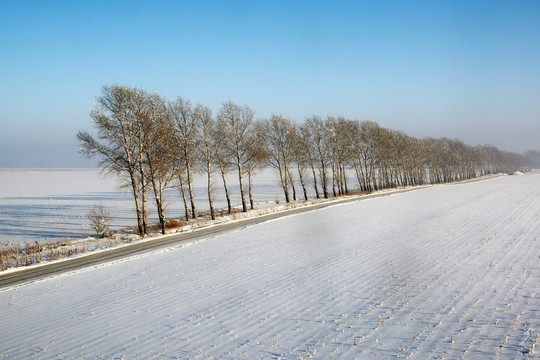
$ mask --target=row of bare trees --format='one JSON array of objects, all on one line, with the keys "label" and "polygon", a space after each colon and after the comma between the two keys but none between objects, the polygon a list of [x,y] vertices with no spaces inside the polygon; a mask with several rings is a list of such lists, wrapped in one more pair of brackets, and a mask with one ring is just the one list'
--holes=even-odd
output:
[{"label": "row of bare trees", "polygon": [[134,199],[139,233],[143,236],[149,232],[147,204],[148,193],[154,196],[161,230],[164,234],[166,225],[164,191],[168,187],[177,186],[183,201],[186,220],[198,217],[193,186],[193,174],[201,170],[207,173],[209,206],[211,219],[216,217],[212,195],[212,181],[214,172],[219,172],[225,192],[229,214],[233,209],[225,175],[233,170],[238,173],[243,211],[248,210],[244,192],[244,178],[247,173],[250,206],[253,207],[252,186],[252,173],[261,162],[259,144],[253,131],[254,113],[248,106],[241,107],[231,102],[224,103],[215,119],[210,108],[200,104],[195,106],[181,97],[170,102],[157,93],[152,93],[139,89],[116,85],[105,86],[90,114],[97,132],[97,137],[81,130],[77,135],[82,153],[89,157],[98,156],[101,167],[122,177],[126,187],[130,188]]},{"label": "row of bare trees", "polygon": [[159,94],[135,88],[115,85],[105,86],[90,114],[97,132],[95,136],[81,130],[77,135],[82,153],[88,157],[98,156],[102,169],[118,174],[132,193],[135,204],[139,234],[143,236],[149,232],[147,205],[148,196],[154,197],[161,231],[165,233],[166,226],[164,189],[174,186],[178,188],[183,202],[186,220],[198,217],[193,184],[194,173],[206,173],[210,218],[216,218],[212,192],[214,176],[219,175],[226,199],[228,214],[232,211],[231,195],[225,176],[232,171],[237,174],[243,212],[254,207],[252,190],[254,173],[260,168],[271,167],[277,171],[286,202],[301,198],[308,200],[308,187],[312,186],[316,198],[350,194],[349,173],[356,177],[356,188],[361,191],[370,191],[397,186],[447,182],[471,178],[479,175],[514,170],[524,165],[525,158],[519,154],[503,152],[490,145],[471,147],[456,139],[415,138],[398,131],[382,128],[375,122],[313,116],[300,125],[281,115],[272,115],[269,119],[255,120],[253,111],[247,106],[240,106],[229,101],[223,103],[215,117],[209,107],[200,104],[193,106],[190,101],[179,97],[171,102]]}]

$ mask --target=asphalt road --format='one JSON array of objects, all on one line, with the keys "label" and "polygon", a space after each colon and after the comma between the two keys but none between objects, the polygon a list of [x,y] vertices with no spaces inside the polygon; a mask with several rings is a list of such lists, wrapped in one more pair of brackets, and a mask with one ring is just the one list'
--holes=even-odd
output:
[{"label": "asphalt road", "polygon": [[350,197],[292,209],[245,219],[206,228],[202,228],[189,232],[170,235],[142,242],[138,242],[125,246],[104,251],[58,261],[54,261],[46,264],[17,269],[17,271],[0,273],[0,289],[18,285],[53,276],[62,273],[93,266],[127,257],[144,253],[178,244],[200,240],[241,228],[281,217],[302,213],[335,205],[390,195],[420,189],[422,186],[402,190]]}]

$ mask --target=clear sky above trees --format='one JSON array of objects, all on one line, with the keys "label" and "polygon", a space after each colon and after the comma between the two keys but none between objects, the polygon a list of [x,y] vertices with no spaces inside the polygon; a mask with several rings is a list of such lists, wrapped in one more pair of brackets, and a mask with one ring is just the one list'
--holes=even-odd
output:
[{"label": "clear sky above trees", "polygon": [[252,2],[166,2],[97,1],[87,2],[53,1],[1,1],[0,6],[0,37],[2,45],[0,60],[0,166],[65,166],[87,164],[77,152],[76,131],[92,128],[88,111],[104,84],[120,84],[158,91],[169,98],[180,96],[209,106],[216,113],[222,102],[229,100],[251,106],[257,117],[269,117],[271,113],[281,113],[300,122],[310,115],[342,115],[349,118],[376,121],[382,126],[404,131],[412,136],[457,137],[471,145],[491,143],[503,150],[520,152],[540,146],[540,3],[536,1],[480,1],[414,2],[388,1],[358,2],[268,1]]}]

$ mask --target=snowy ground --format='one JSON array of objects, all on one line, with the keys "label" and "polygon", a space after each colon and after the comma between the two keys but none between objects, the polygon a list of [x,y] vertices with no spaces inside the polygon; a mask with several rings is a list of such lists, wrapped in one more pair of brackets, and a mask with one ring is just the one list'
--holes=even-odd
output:
[{"label": "snowy ground", "polygon": [[435,186],[404,193],[346,204],[271,221],[188,245],[180,246],[0,291],[0,357],[13,359],[50,358],[68,359],[77,358],[171,359],[182,358],[282,358],[359,359],[382,358],[472,358],[479,359],[540,357],[540,173],[522,176],[505,176],[471,183]]},{"label": "snowy ground", "polygon": [[[99,169],[90,168],[82,169],[12,169],[0,168],[0,233],[0,242],[32,243],[38,241],[42,244],[49,241],[61,241],[93,235],[84,216],[91,208],[101,204],[109,211],[113,220],[112,228],[117,230],[123,227],[136,225],[136,218],[134,208],[134,201],[129,191],[118,191],[119,184],[115,177],[102,176]],[[269,169],[255,175],[254,198],[258,203],[272,201],[282,198],[275,172]],[[166,192],[167,202],[166,216],[170,218],[183,218],[183,207],[177,189],[168,189]],[[206,181],[202,175],[195,178],[194,185],[197,206],[200,211],[208,211]],[[227,208],[220,179],[215,178],[214,183],[215,208]],[[233,204],[240,204],[239,192],[236,178],[232,172],[228,178]],[[148,206],[150,220],[157,220],[153,199],[149,195]]]}]

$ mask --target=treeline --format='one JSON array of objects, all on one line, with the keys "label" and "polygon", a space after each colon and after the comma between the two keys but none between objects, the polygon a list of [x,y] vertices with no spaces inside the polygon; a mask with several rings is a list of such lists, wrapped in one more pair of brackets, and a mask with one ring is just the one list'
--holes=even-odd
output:
[{"label": "treeline", "polygon": [[209,107],[201,104],[194,105],[182,97],[169,101],[156,92],[152,93],[139,89],[116,85],[105,86],[90,114],[97,132],[96,138],[86,131],[79,131],[77,136],[82,153],[88,157],[98,157],[102,168],[120,176],[131,190],[135,204],[139,235],[148,234],[147,205],[149,195],[156,204],[161,231],[165,234],[164,189],[176,186],[183,201],[186,221],[198,216],[192,184],[194,173],[199,172],[206,174],[210,217],[216,219],[212,193],[214,175],[218,175],[227,201],[228,213],[232,212],[231,198],[225,175],[233,171],[238,177],[243,212],[253,209],[252,183],[254,172],[263,167],[273,167],[278,172],[286,203],[301,198],[308,201],[308,186],[312,187],[317,198],[350,194],[347,172],[353,171],[356,176],[359,190],[366,192],[399,186],[449,182],[493,173],[514,171],[526,165],[528,160],[519,154],[502,151],[491,145],[470,146],[457,139],[414,138],[399,131],[383,128],[374,122],[351,120],[343,118],[312,116],[299,125],[282,115],[272,115],[267,119],[255,120],[253,109],[230,102],[223,103],[215,117]]}]

